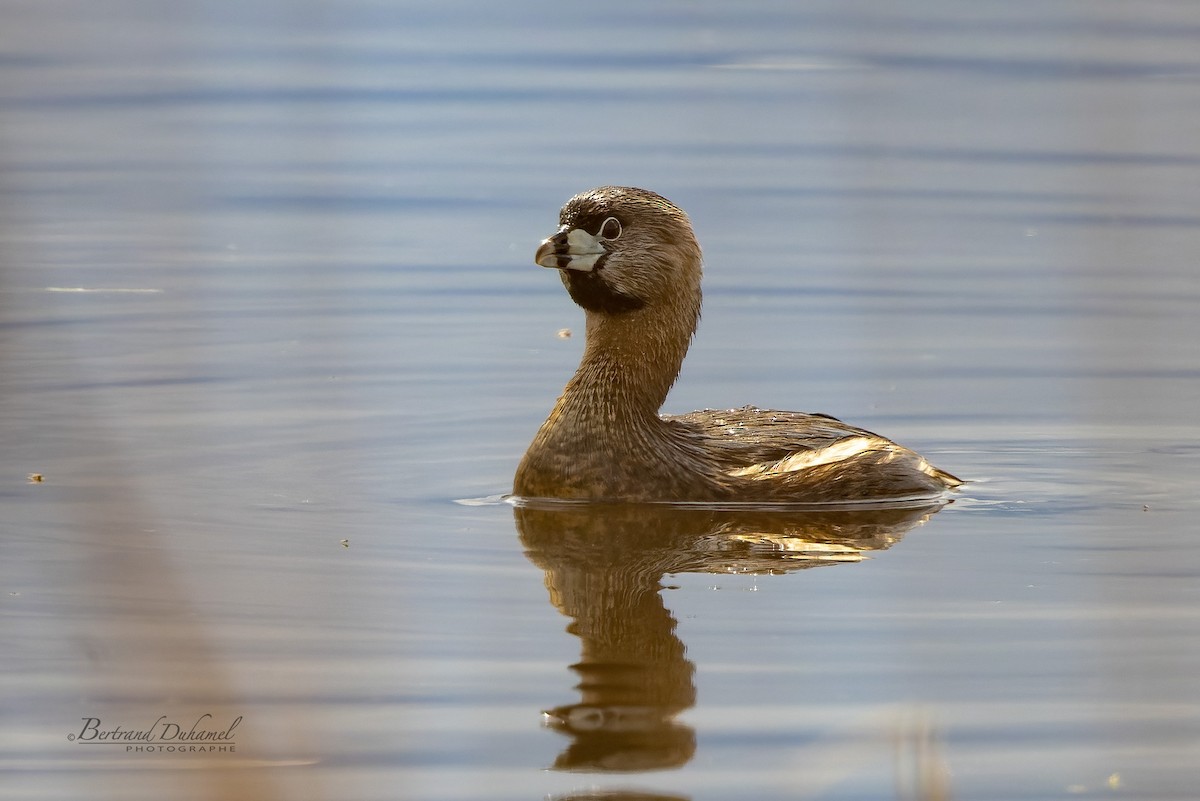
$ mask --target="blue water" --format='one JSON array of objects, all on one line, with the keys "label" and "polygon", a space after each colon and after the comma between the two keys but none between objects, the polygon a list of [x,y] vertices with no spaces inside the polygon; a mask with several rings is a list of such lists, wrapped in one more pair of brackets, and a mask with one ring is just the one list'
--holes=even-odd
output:
[{"label": "blue water", "polygon": [[[863,3],[562,6],[558,4],[154,3],[13,3],[0,10],[0,388],[0,769],[11,798],[505,798],[880,799],[1193,798],[1200,728],[1200,546],[1194,533],[1200,463],[1200,271],[1200,11],[1186,4]],[[897,439],[972,482],[948,508],[889,519],[520,512],[496,499],[582,351],[582,314],[531,254],[570,194],[602,183],[637,184],[664,193],[690,213],[706,254],[704,321],[666,412],[752,404],[829,413]],[[233,752],[138,752],[80,735],[90,717],[108,730],[194,721],[216,730],[239,718]]]}]

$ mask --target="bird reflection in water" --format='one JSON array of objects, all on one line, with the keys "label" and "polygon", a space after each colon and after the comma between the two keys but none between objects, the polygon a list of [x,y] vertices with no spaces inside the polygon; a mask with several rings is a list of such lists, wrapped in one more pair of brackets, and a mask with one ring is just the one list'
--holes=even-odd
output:
[{"label": "bird reflection in water", "polygon": [[528,556],[543,571],[552,604],[572,621],[567,630],[581,639],[581,659],[571,667],[579,676],[580,701],[546,711],[547,724],[571,740],[552,767],[569,771],[627,772],[677,768],[689,762],[696,748],[695,731],[676,717],[696,704],[695,669],[675,631],[677,623],[665,606],[660,593],[664,575],[682,573],[774,574],[863,559],[867,552],[887,549],[943,506],[941,502],[916,506],[812,511],[685,507],[649,504],[542,504],[525,501],[515,507],[516,524]]}]

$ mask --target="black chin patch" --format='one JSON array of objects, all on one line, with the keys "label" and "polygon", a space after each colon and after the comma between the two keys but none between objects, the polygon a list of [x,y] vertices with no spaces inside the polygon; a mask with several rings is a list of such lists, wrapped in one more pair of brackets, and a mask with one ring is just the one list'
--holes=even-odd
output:
[{"label": "black chin patch", "polygon": [[637,297],[619,292],[607,284],[597,271],[584,272],[568,269],[562,271],[564,282],[573,301],[587,311],[611,314],[619,314],[638,310],[645,306],[645,301]]}]

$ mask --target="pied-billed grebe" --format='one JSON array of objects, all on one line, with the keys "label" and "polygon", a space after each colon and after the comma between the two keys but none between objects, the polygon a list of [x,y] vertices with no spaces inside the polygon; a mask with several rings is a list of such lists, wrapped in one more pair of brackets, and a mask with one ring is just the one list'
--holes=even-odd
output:
[{"label": "pied-billed grebe", "polygon": [[745,408],[664,416],[658,412],[679,372],[700,316],[702,255],[687,215],[664,197],[644,189],[605,186],[577,195],[562,206],[559,231],[541,243],[534,258],[538,265],[558,269],[571,298],[586,311],[586,343],[581,363],[521,461],[514,479],[514,494],[528,498],[627,501],[734,502],[826,502],[935,497],[962,483],[914,452],[887,439],[824,415]]}]

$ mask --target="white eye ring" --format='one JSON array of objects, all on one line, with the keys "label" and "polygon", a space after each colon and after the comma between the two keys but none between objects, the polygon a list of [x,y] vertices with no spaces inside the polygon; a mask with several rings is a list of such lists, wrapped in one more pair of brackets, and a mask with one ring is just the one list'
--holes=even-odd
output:
[{"label": "white eye ring", "polygon": [[616,240],[622,235],[622,227],[620,221],[614,217],[607,217],[601,225],[597,234],[597,238],[608,240]]}]

